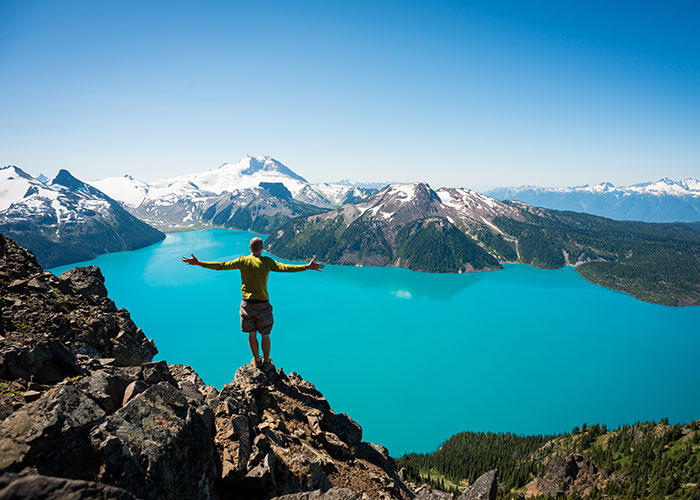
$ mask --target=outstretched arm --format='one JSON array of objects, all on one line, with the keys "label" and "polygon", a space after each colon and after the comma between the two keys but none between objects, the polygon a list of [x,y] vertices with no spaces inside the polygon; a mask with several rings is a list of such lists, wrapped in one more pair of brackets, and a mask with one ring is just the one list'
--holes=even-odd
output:
[{"label": "outstretched arm", "polygon": [[231,261],[223,262],[206,262],[200,261],[191,253],[189,258],[184,256],[182,258],[183,262],[189,265],[194,265],[202,267],[209,269],[218,270],[240,269],[240,258],[235,259]]},{"label": "outstretched arm", "polygon": [[277,272],[299,272],[309,270],[314,270],[319,271],[324,268],[324,264],[315,262],[316,258],[315,255],[308,264],[288,264],[280,263],[270,258],[271,264],[270,270]]},{"label": "outstretched arm", "polygon": [[192,265],[201,266],[201,261],[199,261],[191,252],[191,257],[182,256],[182,261],[188,265]]},{"label": "outstretched arm", "polygon": [[320,271],[326,266],[322,263],[317,263],[316,261],[316,257],[314,256],[311,260],[306,266],[306,269],[317,270],[315,271]]}]

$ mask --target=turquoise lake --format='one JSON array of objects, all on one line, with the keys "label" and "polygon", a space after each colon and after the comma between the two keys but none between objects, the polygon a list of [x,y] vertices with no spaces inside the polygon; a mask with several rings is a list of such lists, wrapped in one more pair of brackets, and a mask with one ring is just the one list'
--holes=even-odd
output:
[{"label": "turquoise lake", "polygon": [[[271,355],[277,367],[297,372],[324,393],[335,412],[345,412],[363,426],[365,440],[386,445],[394,457],[409,451],[431,452],[452,434],[467,430],[534,434],[570,431],[573,427],[598,422],[611,426],[667,417],[674,423],[700,419],[700,307],[674,308],[649,304],[585,281],[572,268],[550,271],[519,265],[506,265],[504,270],[477,274],[427,274],[402,269],[329,266],[322,272],[271,273],[268,285],[275,316]],[[221,387],[232,379],[237,368],[252,358],[239,324],[240,280],[239,271],[213,271],[185,265],[179,258],[192,252],[201,260],[222,261],[247,253],[251,232],[207,230],[169,234],[162,242],[141,250],[104,255],[88,262],[52,269],[57,274],[78,265],[98,265],[102,270],[111,299],[131,312],[133,320],[158,345],[158,359],[194,366],[206,383]]]}]

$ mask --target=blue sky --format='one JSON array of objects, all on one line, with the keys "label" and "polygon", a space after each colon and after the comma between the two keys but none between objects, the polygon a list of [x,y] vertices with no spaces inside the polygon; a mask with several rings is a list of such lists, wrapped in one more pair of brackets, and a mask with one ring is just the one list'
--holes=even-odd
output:
[{"label": "blue sky", "polygon": [[61,167],[86,180],[129,173],[145,181],[212,168],[250,153],[272,155],[309,180],[426,181],[435,186],[464,186],[478,189],[525,184],[555,186],[602,182],[626,184],[661,178],[700,177],[700,4],[696,2],[378,2],[50,1],[0,1],[0,164],[15,164],[32,173],[54,174]]}]

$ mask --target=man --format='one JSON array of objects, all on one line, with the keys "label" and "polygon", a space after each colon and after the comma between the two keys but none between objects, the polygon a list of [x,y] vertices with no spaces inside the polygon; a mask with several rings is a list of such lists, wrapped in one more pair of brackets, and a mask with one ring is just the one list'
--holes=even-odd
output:
[{"label": "man", "polygon": [[[242,283],[241,287],[242,299],[240,310],[242,331],[249,334],[249,344],[253,357],[252,363],[259,368],[267,370],[274,368],[270,355],[270,340],[269,336],[273,325],[273,317],[267,289],[267,279],[270,271],[283,272],[298,272],[310,269],[319,271],[324,268],[324,264],[315,262],[315,257],[306,265],[293,265],[280,263],[269,257],[261,255],[263,248],[263,240],[256,237],[251,239],[249,247],[252,254],[239,257],[231,261],[223,262],[200,262],[192,253],[190,258],[182,256],[182,261],[189,265],[195,265],[209,269],[220,270],[240,269]],[[258,340],[256,331],[261,334],[263,357],[260,357]]]}]

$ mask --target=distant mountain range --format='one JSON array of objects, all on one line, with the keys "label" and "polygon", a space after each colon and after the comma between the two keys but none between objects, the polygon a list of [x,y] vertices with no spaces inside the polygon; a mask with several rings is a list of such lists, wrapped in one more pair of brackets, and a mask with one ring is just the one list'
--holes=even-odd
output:
[{"label": "distant mountain range", "polygon": [[218,226],[261,231],[270,227],[269,217],[288,218],[318,212],[317,208],[330,208],[361,199],[376,191],[375,189],[346,184],[312,184],[278,161],[267,156],[248,156],[233,164],[225,163],[217,168],[200,173],[184,175],[147,183],[138,180],[129,175],[92,181],[92,184],[113,198],[122,202],[127,210],[138,217],[163,230],[176,230],[199,227]]},{"label": "distant mountain range", "polygon": [[50,267],[93,258],[104,253],[142,248],[163,239],[164,234],[125,211],[120,204],[97,189],[75,178],[67,170],[61,170],[51,182],[34,178],[14,165],[0,169],[0,232],[32,250],[41,266]]},{"label": "distant mountain range", "polygon": [[489,196],[502,200],[515,200],[524,202],[534,206],[560,210],[568,210],[602,216],[618,220],[632,220],[650,222],[689,222],[700,221],[700,180],[689,178],[676,182],[666,177],[655,182],[649,182],[627,186],[615,186],[609,182],[598,184],[564,188],[548,188],[533,186],[525,186],[505,188],[498,188],[485,192]]},{"label": "distant mountain range", "polygon": [[[15,167],[7,167],[0,182],[0,230],[35,252],[43,264],[50,266],[87,259],[99,254],[147,245],[164,237],[151,226],[170,231],[214,227],[248,230],[270,235],[266,242],[269,252],[287,259],[304,260],[316,255],[322,261],[339,264],[404,267],[425,272],[469,272],[499,269],[502,263],[518,262],[553,269],[572,264],[585,279],[651,302],[673,305],[700,304],[700,224],[653,224],[612,220],[587,214],[538,208],[519,201],[503,201],[463,188],[442,188],[435,191],[425,183],[391,184],[379,190],[343,181],[331,184],[312,184],[273,158],[247,156],[234,165],[226,163],[209,171],[146,183],[127,176],[94,181],[91,187],[62,170],[51,183],[35,179]],[[662,182],[632,187],[642,194],[693,198],[698,182],[690,179],[682,183]],[[620,193],[612,184],[572,189],[581,193]]]},{"label": "distant mountain range", "polygon": [[591,215],[536,208],[521,202],[503,202],[466,189],[442,188],[437,191],[422,183],[388,186],[363,201],[320,214],[292,219],[277,230],[265,242],[269,251],[284,258],[305,260],[315,255],[322,261],[339,264],[397,266],[420,271],[442,272],[484,271],[501,268],[501,262],[519,262],[550,270],[572,264],[583,277],[597,284],[629,293],[642,300],[669,305],[700,304],[700,232],[696,224],[657,224],[612,220]]}]

